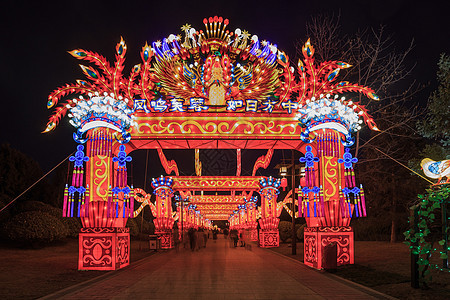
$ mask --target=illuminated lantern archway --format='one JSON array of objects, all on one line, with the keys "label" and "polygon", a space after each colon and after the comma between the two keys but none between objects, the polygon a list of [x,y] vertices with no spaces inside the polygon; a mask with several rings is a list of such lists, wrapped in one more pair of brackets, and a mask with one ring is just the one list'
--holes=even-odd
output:
[{"label": "illuminated lantern archway", "polygon": [[[338,73],[351,65],[338,61],[315,63],[314,50],[309,41],[303,47],[303,58],[298,61],[296,68],[292,67],[287,55],[274,44],[238,28],[230,33],[228,20],[220,17],[211,17],[203,21],[205,30],[197,30],[188,25],[182,26],[183,36],[172,34],[162,40],[142,47],[140,64],[134,66],[127,77],[123,73],[127,47],[122,38],[116,47],[116,61],[112,64],[94,52],[78,49],[68,52],[73,56],[92,65],[80,67],[87,78],[61,87],[50,94],[47,104],[48,109],[56,106],[44,132],[52,131],[66,114],[75,128],[74,139],[79,144],[77,154],[70,160],[74,163],[73,178],[64,191],[64,217],[80,216],[84,224],[80,236],[80,269],[117,269],[129,263],[129,234],[125,226],[127,218],[134,216],[134,188],[127,183],[126,163],[132,159],[127,155],[137,149],[157,149],[167,174],[175,173],[173,191],[179,175],[176,163],[165,159],[162,149],[236,149],[239,162],[241,149],[268,149],[267,155],[257,160],[253,173],[260,167],[267,168],[274,149],[294,149],[305,154],[303,161],[307,166],[307,178],[299,196],[299,213],[307,219],[308,227],[305,231],[305,263],[321,269],[322,249],[331,241],[346,241],[339,245],[339,264],[353,263],[353,237],[350,222],[351,215],[365,216],[363,189],[356,185],[353,169],[355,160],[347,149],[353,142],[352,136],[364,122],[371,130],[378,130],[363,105],[337,96],[343,93],[358,92],[373,100],[378,100],[372,89],[345,81],[337,82]],[[263,240],[270,235],[276,236],[277,211],[276,194],[269,194],[269,188],[261,188],[262,203],[261,224]],[[187,226],[202,226],[202,219],[193,206],[188,208]],[[169,228],[171,222],[168,215],[161,224],[160,228]],[[144,194],[138,201],[151,204]],[[67,100],[64,104],[57,106],[60,100]],[[278,245],[278,237],[270,243]],[[227,214],[215,214],[225,219]],[[236,176],[240,177],[240,164]]]}]

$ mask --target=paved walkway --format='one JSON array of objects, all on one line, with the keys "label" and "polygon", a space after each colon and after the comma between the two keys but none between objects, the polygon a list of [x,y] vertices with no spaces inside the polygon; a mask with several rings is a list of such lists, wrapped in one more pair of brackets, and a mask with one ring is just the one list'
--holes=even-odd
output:
[{"label": "paved walkway", "polygon": [[311,269],[298,262],[266,249],[259,249],[254,244],[250,251],[243,248],[230,248],[228,242],[220,236],[217,241],[209,240],[207,247],[195,252],[188,250],[182,249],[177,253],[173,250],[166,252],[162,252],[144,259],[124,269],[109,273],[99,280],[75,286],[45,297],[47,299],[206,299],[342,299],[389,299],[389,297],[374,291],[328,274]]}]

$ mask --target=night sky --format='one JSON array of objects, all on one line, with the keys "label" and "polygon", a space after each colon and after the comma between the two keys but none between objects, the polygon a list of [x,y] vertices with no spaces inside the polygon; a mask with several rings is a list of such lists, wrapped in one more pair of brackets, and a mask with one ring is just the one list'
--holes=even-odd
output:
[{"label": "night sky", "polygon": [[[203,29],[202,18],[217,15],[230,19],[229,29],[241,28],[275,44],[289,55],[292,61],[297,61],[295,54],[295,42],[306,42],[306,23],[313,14],[340,12],[343,30],[352,33],[359,28],[378,27],[380,23],[387,25],[387,31],[396,37],[398,50],[406,48],[411,40],[415,38],[415,47],[409,59],[417,64],[412,76],[422,83],[430,83],[429,87],[416,101],[425,103],[427,96],[436,86],[435,82],[438,57],[443,52],[450,54],[450,29],[445,1],[403,1],[399,0],[355,1],[206,1],[109,1],[60,1],[56,4],[50,4],[43,1],[4,1],[1,8],[0,19],[2,29],[0,54],[2,93],[2,129],[0,135],[0,143],[6,142],[37,160],[45,171],[49,170],[75,149],[76,144],[72,138],[73,127],[64,119],[52,133],[41,134],[52,111],[46,108],[48,94],[58,87],[84,77],[76,59],[66,52],[78,48],[99,52],[113,63],[116,44],[122,35],[128,46],[127,58],[124,73],[128,74],[132,66],[140,62],[139,51],[146,41],[150,42],[167,37],[170,33],[179,34],[181,25],[188,23],[197,29]],[[155,172],[162,170],[158,162],[154,162]]]}]

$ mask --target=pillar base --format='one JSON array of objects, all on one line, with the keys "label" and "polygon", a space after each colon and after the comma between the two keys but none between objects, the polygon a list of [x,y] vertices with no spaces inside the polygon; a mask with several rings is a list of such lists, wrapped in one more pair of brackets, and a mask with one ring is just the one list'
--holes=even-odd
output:
[{"label": "pillar base", "polygon": [[264,231],[260,231],[259,238],[259,246],[263,248],[279,247],[279,231],[277,230],[268,230]]},{"label": "pillar base", "polygon": [[130,251],[130,241],[129,228],[123,227],[102,227],[104,228],[94,227],[92,228],[89,227],[80,229],[79,240],[79,251],[78,270],[116,270],[129,265]]},{"label": "pillar base", "polygon": [[157,233],[159,240],[160,238],[160,245],[161,249],[170,249],[174,247],[173,236],[172,232],[155,232],[156,235]]},{"label": "pillar base", "polygon": [[352,228],[349,226],[341,226],[337,227],[306,227],[304,231],[304,264],[317,269],[323,269],[324,248],[333,242],[337,244],[337,265],[354,264],[354,234]]}]

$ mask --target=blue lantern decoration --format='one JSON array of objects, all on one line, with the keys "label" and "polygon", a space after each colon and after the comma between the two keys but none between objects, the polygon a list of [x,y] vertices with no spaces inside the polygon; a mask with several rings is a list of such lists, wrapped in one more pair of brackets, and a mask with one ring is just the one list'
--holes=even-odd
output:
[{"label": "blue lantern decoration", "polygon": [[343,158],[338,159],[338,163],[344,163],[344,167],[349,169],[353,167],[353,164],[358,162],[358,160],[356,157],[352,157],[352,155],[349,148],[346,148],[345,151],[344,155],[343,153]]},{"label": "blue lantern decoration", "polygon": [[85,156],[84,155],[84,146],[82,145],[78,145],[77,148],[77,150],[74,156],[70,156],[69,161],[74,162],[74,167],[83,167],[83,163],[89,161],[89,157]]},{"label": "blue lantern decoration", "polygon": [[308,145],[307,147],[306,145],[306,151],[305,156],[300,158],[300,162],[305,163],[306,167],[309,168],[313,168],[314,166],[314,162],[319,162],[319,158],[314,156],[314,155],[312,152],[312,147]]}]

